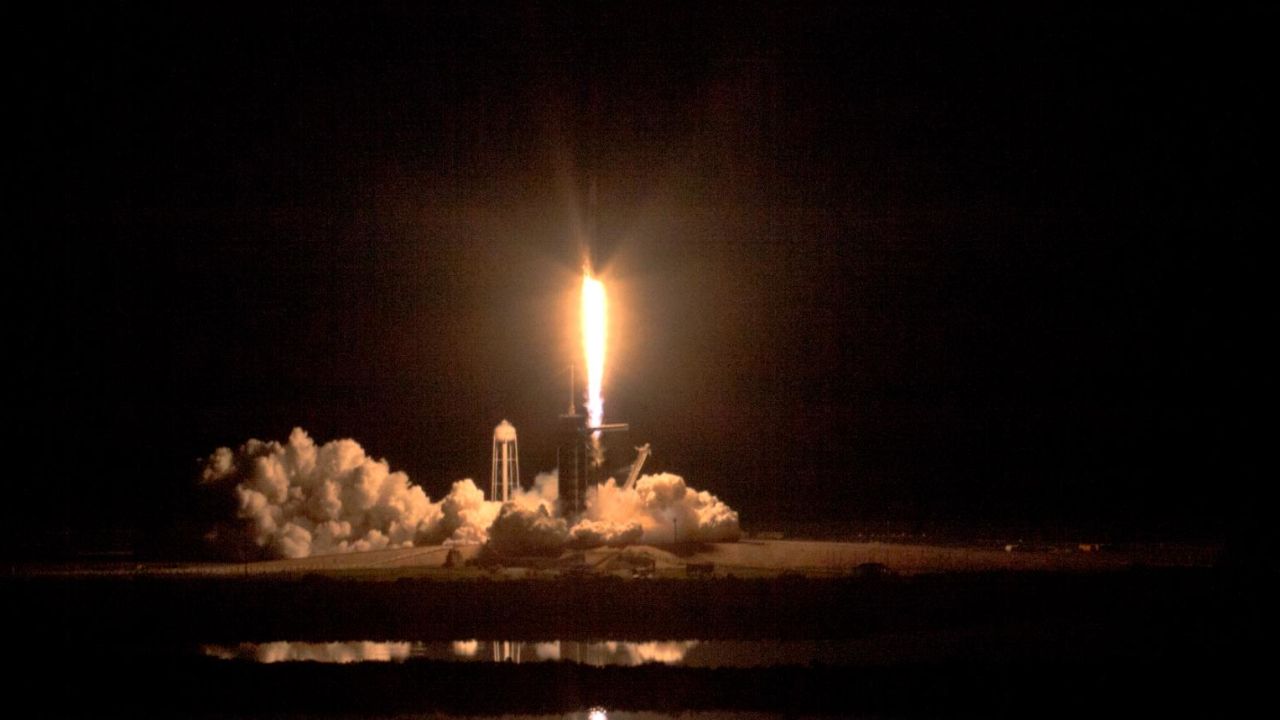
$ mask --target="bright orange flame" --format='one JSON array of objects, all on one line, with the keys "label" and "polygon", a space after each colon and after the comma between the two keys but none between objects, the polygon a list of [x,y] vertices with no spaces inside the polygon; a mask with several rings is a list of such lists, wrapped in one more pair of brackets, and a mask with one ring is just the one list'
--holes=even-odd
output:
[{"label": "bright orange flame", "polygon": [[601,281],[592,277],[590,270],[585,267],[582,294],[582,321],[583,343],[587,372],[587,393],[586,404],[590,426],[599,426],[603,418],[603,404],[602,391],[607,335],[607,307],[605,290]]}]

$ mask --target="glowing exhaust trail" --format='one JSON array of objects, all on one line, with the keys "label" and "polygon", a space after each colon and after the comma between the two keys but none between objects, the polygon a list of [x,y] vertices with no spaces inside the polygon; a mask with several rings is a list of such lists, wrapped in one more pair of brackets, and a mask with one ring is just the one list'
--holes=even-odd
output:
[{"label": "glowing exhaust trail", "polygon": [[602,424],[603,414],[603,404],[602,391],[607,335],[607,316],[606,295],[602,282],[591,275],[590,269],[584,267],[584,276],[582,292],[582,321],[583,343],[587,372],[587,392],[586,403],[589,425],[594,427]]}]

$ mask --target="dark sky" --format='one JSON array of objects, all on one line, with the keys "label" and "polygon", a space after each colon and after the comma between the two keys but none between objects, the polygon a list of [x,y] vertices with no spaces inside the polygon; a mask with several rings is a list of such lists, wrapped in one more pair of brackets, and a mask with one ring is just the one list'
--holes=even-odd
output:
[{"label": "dark sky", "polygon": [[438,496],[458,477],[486,478],[492,426],[505,417],[518,427],[526,471],[553,466],[552,423],[567,402],[567,364],[577,357],[575,305],[588,182],[598,185],[596,256],[615,303],[605,419],[632,423],[631,443],[653,442],[652,468],[677,472],[741,510],[746,526],[818,521],[856,530],[885,520],[913,527],[1086,529],[1117,533],[1222,533],[1253,503],[1275,366],[1261,352],[1270,325],[1263,287],[1261,168],[1264,13],[1159,9],[1090,11],[1025,3],[977,10],[884,3],[475,4],[207,5],[160,10],[129,2],[56,8],[18,22],[11,88],[18,230],[10,239],[11,356],[17,359],[8,531],[30,538],[117,532],[146,538],[181,520],[200,456],[251,437],[283,440],[299,424],[320,441],[351,436]]}]

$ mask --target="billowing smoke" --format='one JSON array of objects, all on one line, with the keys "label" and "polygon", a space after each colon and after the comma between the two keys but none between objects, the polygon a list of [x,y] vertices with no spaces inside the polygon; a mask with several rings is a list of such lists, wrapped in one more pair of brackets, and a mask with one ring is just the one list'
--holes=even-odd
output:
[{"label": "billowing smoke", "polygon": [[554,503],[531,502],[543,481],[554,486],[555,475],[542,476],[534,489],[504,506],[489,532],[491,547],[504,554],[556,554],[567,542],[576,547],[623,546],[636,543],[703,542],[730,542],[738,540],[741,534],[737,512],[710,493],[689,488],[682,477],[672,474],[641,475],[632,488],[623,488],[613,479],[587,490],[585,513],[570,528],[564,519],[554,517]]},{"label": "billowing smoke", "polygon": [[583,518],[571,529],[571,534],[576,544],[584,547],[609,546],[624,546],[628,544],[639,542],[644,536],[644,528],[639,522],[627,521],[594,520],[589,518]]},{"label": "billowing smoke", "polygon": [[332,441],[318,447],[302,428],[295,428],[286,444],[250,440],[235,451],[221,447],[207,459],[200,480],[205,486],[229,493],[235,505],[236,522],[219,524],[205,537],[222,551],[247,550],[263,556],[295,558],[315,555],[427,544],[484,542],[499,507],[484,500],[482,491],[469,479],[456,481],[443,501],[434,502],[402,472],[391,472],[386,462],[368,457],[358,443],[348,439]]},{"label": "billowing smoke", "polygon": [[729,542],[738,540],[741,534],[737,512],[710,493],[689,488],[682,477],[668,473],[641,476],[632,488],[619,487],[614,478],[587,490],[585,515],[570,531],[575,540],[586,545],[618,545],[639,542]]},{"label": "billowing smoke", "polygon": [[507,503],[502,507],[499,515],[489,530],[489,547],[500,554],[509,555],[557,555],[563,550],[569,535],[567,524],[563,518],[552,517],[544,506],[535,511],[521,508],[513,503]]},{"label": "billowing smoke", "polygon": [[404,472],[392,472],[386,461],[369,458],[359,444],[349,438],[318,445],[300,428],[295,428],[286,443],[250,440],[235,451],[220,447],[206,461],[201,476],[202,485],[228,498],[234,507],[234,520],[220,522],[205,538],[226,555],[297,558],[315,555],[434,544],[484,544],[504,555],[556,555],[568,545],[579,547],[618,546],[636,542],[731,541],[739,538],[738,514],[713,495],[690,489],[679,475],[664,474],[641,476],[633,488],[620,488],[613,479],[587,491],[585,514],[572,525],[558,514],[558,479],[555,473],[539,473],[531,489],[518,489],[507,504],[489,501],[471,479],[457,480],[443,499],[434,503]]}]

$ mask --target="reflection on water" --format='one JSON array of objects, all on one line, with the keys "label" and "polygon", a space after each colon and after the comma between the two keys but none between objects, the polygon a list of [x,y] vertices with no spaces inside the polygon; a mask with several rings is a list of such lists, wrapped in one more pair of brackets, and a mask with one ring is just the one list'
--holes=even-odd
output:
[{"label": "reflection on water", "polygon": [[[639,642],[614,641],[596,642],[558,641],[533,643],[504,641],[487,643],[491,651],[491,660],[495,662],[565,661],[598,666],[632,666],[646,663],[681,664],[689,650],[699,643],[695,640],[681,641],[661,641]],[[479,645],[479,641],[470,641]]]},{"label": "reflection on water", "polygon": [[[831,720],[831,716],[790,712],[785,713],[741,710],[700,710],[675,713],[655,711],[617,710],[596,706],[562,714],[505,714],[500,716],[492,715],[429,715],[436,720]],[[863,717],[856,715],[843,715],[840,717],[855,718]]]},{"label": "reflection on water", "polygon": [[201,653],[211,657],[269,663],[292,661],[306,661],[333,663],[402,661],[411,658],[445,661],[469,661],[515,663],[553,661],[565,661],[597,666],[632,666],[648,663],[681,664],[690,649],[699,644],[697,640],[636,642],[618,641],[590,642],[564,641],[538,642],[504,641],[484,641],[472,639],[452,642],[372,642],[368,641],[320,643],[294,642],[242,643],[234,646],[204,645]]},{"label": "reflection on water", "polygon": [[[573,641],[565,640],[538,642],[475,639],[421,642],[276,642],[202,646],[201,653],[209,657],[265,663],[304,661],[328,663],[385,662],[418,659],[442,662],[526,663],[562,661],[599,667],[610,666],[630,667],[650,663],[696,667],[774,667],[790,665],[829,664],[856,665],[874,661],[887,650],[896,657],[915,657],[923,644],[919,639],[878,637],[872,643],[856,640],[815,641],[755,640]],[[940,649],[935,642],[925,649],[935,653]]]},{"label": "reflection on water", "polygon": [[243,659],[263,663],[270,663],[290,661],[310,661],[342,664],[356,662],[403,660],[411,656],[412,642],[371,642],[365,641],[318,643],[282,642],[244,643],[234,646],[206,646],[202,648],[205,655],[226,659]]}]

